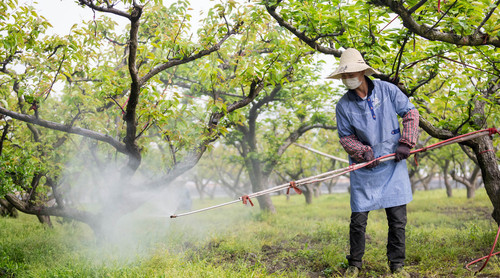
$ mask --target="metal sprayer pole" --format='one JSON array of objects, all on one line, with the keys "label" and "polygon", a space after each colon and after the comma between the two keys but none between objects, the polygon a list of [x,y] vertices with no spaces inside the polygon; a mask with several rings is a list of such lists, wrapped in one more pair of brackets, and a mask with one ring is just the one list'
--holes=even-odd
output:
[{"label": "metal sprayer pole", "polygon": [[[364,167],[372,163],[373,161],[355,164],[344,168],[334,170],[295,181],[296,186],[306,184],[319,182],[333,178]],[[252,198],[290,188],[290,183],[279,185],[268,189],[252,193],[241,197],[236,200],[209,207],[175,215],[171,215],[170,218],[175,218],[209,210],[236,203],[244,200],[244,198]],[[491,134],[491,130],[481,130],[470,134],[466,134],[445,140],[420,149],[411,151],[410,154],[416,154],[416,153],[434,149],[456,143],[460,143],[466,141],[479,137]],[[377,158],[378,162],[383,162],[395,159],[395,154],[393,153]],[[335,159],[340,160],[340,159],[306,147],[298,144],[297,145],[325,156]],[[500,133],[500,129],[495,129],[496,133]]]},{"label": "metal sprayer pole", "polygon": [[218,208],[224,206],[239,202],[242,200],[240,199],[236,200],[235,200],[228,202],[201,209],[190,211],[185,213],[175,214],[171,215],[170,218],[175,218],[192,214],[205,211],[212,209]]},{"label": "metal sprayer pole", "polygon": [[296,143],[292,143],[295,145],[310,151],[321,155],[335,160],[349,164],[349,161],[345,159],[341,158],[331,155],[327,154],[312,148]]}]

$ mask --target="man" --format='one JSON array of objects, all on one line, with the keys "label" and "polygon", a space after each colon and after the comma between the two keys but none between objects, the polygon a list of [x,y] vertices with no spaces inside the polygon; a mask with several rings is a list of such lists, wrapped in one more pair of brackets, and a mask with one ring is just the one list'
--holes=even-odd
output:
[{"label": "man", "polygon": [[[406,206],[412,199],[412,193],[405,159],[410,155],[410,149],[416,145],[419,114],[414,105],[410,103],[408,98],[393,84],[378,80],[371,80],[368,76],[378,72],[365,63],[359,51],[351,48],[345,50],[341,56],[339,68],[326,78],[341,79],[348,90],[339,101],[336,107],[336,113],[338,132],[341,144],[348,154],[351,163],[374,161],[366,167],[350,173],[351,192],[350,253],[347,257],[349,266],[346,272],[346,277],[356,277],[362,266],[362,259],[365,249],[365,234],[369,210],[385,209],[389,225],[387,248],[387,255],[391,272],[403,277],[409,277],[408,273],[403,269],[405,257],[405,244]],[[376,158],[395,152],[395,159],[380,163]],[[399,129],[398,114],[402,119],[403,130]]]}]

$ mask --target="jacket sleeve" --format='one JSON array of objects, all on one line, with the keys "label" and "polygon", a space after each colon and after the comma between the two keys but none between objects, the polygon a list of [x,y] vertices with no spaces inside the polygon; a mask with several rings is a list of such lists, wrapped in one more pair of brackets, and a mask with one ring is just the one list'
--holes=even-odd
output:
[{"label": "jacket sleeve", "polygon": [[399,142],[407,145],[411,147],[411,148],[415,147],[418,137],[419,115],[419,113],[417,109],[411,109],[403,116],[402,120],[403,130],[400,137]]},{"label": "jacket sleeve", "polygon": [[363,144],[364,143],[360,142],[356,135],[349,135],[340,138],[340,142],[343,147],[348,154],[355,160],[361,162],[365,161],[364,160],[363,155],[366,151],[371,149],[371,147]]}]

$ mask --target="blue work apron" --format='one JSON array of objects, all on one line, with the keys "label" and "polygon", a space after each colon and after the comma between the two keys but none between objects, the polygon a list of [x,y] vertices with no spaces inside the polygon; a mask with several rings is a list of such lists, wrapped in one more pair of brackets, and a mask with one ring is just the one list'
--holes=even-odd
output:
[{"label": "blue work apron", "polygon": [[[387,82],[375,80],[368,80],[373,83],[373,89],[366,99],[361,99],[353,90],[349,90],[339,101],[336,107],[337,126],[340,138],[354,134],[364,144],[372,147],[375,157],[379,157],[395,152],[400,136],[400,130],[397,116],[403,117],[410,109],[415,109],[414,105],[410,103],[407,97],[394,85]],[[393,160],[383,162],[371,169],[364,168],[353,171],[350,175],[351,191],[351,211],[356,212],[361,212],[403,205],[409,203],[412,199],[411,186],[405,159],[397,163]],[[349,156],[350,163],[360,163],[353,158]]]}]

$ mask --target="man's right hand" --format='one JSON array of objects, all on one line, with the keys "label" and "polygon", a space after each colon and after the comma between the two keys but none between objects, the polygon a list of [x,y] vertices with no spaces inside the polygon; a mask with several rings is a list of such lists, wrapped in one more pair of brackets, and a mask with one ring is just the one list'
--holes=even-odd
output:
[{"label": "man's right hand", "polygon": [[[375,159],[374,154],[372,149],[369,149],[363,153],[363,156],[364,162],[368,162],[373,160]],[[379,165],[380,163],[380,161],[379,160],[375,160],[370,164],[365,167],[370,169],[375,167]]]}]

